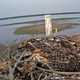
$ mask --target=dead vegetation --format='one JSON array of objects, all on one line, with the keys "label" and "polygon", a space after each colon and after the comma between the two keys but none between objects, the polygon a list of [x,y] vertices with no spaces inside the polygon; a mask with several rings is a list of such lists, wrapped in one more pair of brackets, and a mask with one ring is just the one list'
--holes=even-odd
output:
[{"label": "dead vegetation", "polygon": [[14,49],[9,48],[11,47],[7,47],[7,56],[6,60],[0,62],[0,74],[4,76],[5,75],[7,75],[7,79],[14,80],[80,80],[80,48],[79,43],[77,46],[77,41],[73,40],[73,38],[72,37],[62,36],[54,36],[56,37],[48,38],[31,38],[33,39],[23,41],[15,45],[18,46]]}]

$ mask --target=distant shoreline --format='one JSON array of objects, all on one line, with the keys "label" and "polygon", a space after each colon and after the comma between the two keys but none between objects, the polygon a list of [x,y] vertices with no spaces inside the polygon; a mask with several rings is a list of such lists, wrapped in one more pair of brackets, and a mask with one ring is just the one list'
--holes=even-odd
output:
[{"label": "distant shoreline", "polygon": [[[14,33],[17,35],[32,34],[44,34],[45,32],[45,26],[44,28],[45,24],[43,23],[39,23],[41,24],[35,24],[28,26],[24,26],[16,29],[16,31]],[[56,29],[57,27],[58,31],[63,31],[61,30],[72,28],[73,25],[80,25],[79,23],[71,23],[73,22],[69,23],[64,23],[66,22],[62,23],[53,22],[52,24],[53,26],[52,30],[54,34],[55,30],[55,27]]]}]

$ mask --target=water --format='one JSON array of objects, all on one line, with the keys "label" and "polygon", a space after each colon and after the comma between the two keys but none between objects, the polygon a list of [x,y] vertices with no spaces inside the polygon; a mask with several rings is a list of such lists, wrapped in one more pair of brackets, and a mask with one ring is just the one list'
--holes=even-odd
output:
[{"label": "water", "polygon": [[[74,11],[72,12],[76,11],[80,11],[80,0],[10,0],[4,1],[6,0],[0,0],[0,18],[3,17],[13,16],[26,15],[34,14],[45,13],[50,13],[61,12],[65,12]],[[19,35],[19,36],[14,34],[14,32],[17,27],[23,26],[25,25],[15,25],[11,26],[0,26],[0,43],[12,42],[16,40],[19,40],[32,37],[33,36],[27,35]],[[44,19],[44,17],[35,17],[33,18],[28,18],[20,19],[8,20],[0,21],[0,25],[4,24],[8,24],[17,22],[21,22],[24,21],[22,22],[33,20]],[[80,32],[79,32],[80,28],[78,25],[77,27],[75,26],[77,28],[66,30],[63,32],[63,31],[58,34],[64,34],[65,31],[65,34],[69,34],[69,35],[74,33],[80,33]],[[67,16],[63,15],[59,15],[61,16],[52,16],[53,18],[57,18],[61,17],[59,18],[70,17],[80,17],[80,15],[65,15]],[[72,20],[72,22],[80,22],[80,19],[76,20]]]},{"label": "water", "polygon": [[68,36],[73,35],[80,34],[80,26],[74,26],[74,28],[64,30],[57,33],[54,35],[67,35]]},{"label": "water", "polygon": [[[28,39],[32,37],[32,35],[28,35],[28,34],[27,35],[16,35],[16,34],[14,34],[14,31],[16,30],[16,28],[20,27],[25,26],[26,24],[25,25],[22,24],[22,25],[14,25],[14,26],[4,26],[4,27],[0,27],[0,43],[10,43],[15,41],[20,41],[20,40]],[[79,25],[78,26],[76,25],[74,26],[74,28],[71,28],[71,29],[67,29],[58,33],[56,35],[73,35],[73,34],[77,34],[80,33],[80,26]],[[72,22],[75,22],[75,20],[73,20],[73,21],[72,20],[67,22],[71,22],[72,21]],[[63,22],[63,21],[60,21],[60,22]],[[78,21],[77,21],[78,22]],[[30,24],[31,25],[31,24]],[[27,26],[28,26],[28,25]]]},{"label": "water", "polygon": [[31,37],[33,36],[27,35],[15,35],[14,32],[15,31],[17,27],[18,27],[20,26],[14,27],[16,26],[9,27],[11,26],[7,26],[3,27],[0,27],[0,43],[10,43],[16,41],[23,40],[27,38],[28,39]]}]

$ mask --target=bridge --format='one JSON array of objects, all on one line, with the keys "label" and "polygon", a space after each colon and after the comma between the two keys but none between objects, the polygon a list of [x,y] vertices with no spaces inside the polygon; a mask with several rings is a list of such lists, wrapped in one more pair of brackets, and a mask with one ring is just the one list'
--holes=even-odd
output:
[{"label": "bridge", "polygon": [[[2,17],[0,17],[0,21],[6,21],[11,20],[22,19],[31,18],[40,17],[44,17],[46,15],[56,16],[65,15],[79,15],[80,13],[80,12],[63,12],[61,13],[52,13],[40,14],[42,13],[38,14],[34,14],[28,15],[14,16]],[[43,19],[39,20],[32,20],[26,21],[28,20],[24,21],[20,21],[18,22],[8,23],[0,24],[0,26],[8,26],[15,25],[24,24],[31,23],[40,22],[41,20],[41,22],[45,20]],[[54,20],[66,20],[64,19],[68,20],[72,20],[75,19],[73,20],[80,19],[80,17],[65,17],[63,18],[54,18]]]}]

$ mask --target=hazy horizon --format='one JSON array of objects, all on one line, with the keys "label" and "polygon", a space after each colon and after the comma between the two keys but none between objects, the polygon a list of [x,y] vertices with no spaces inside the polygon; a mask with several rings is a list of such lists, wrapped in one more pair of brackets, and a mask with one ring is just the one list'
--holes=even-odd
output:
[{"label": "hazy horizon", "polygon": [[21,15],[28,14],[26,15],[31,14],[45,13],[54,12],[60,12],[75,11],[80,11],[80,0],[5,0],[7,1],[3,0],[0,0],[0,17],[13,16],[17,15]]}]

